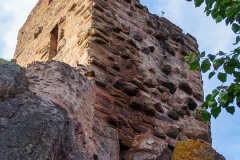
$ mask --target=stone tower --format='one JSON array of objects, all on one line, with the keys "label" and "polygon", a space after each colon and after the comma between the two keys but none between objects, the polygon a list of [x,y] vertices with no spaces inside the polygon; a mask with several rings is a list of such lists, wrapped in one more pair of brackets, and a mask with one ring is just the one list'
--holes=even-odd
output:
[{"label": "stone tower", "polygon": [[[189,66],[183,57],[193,52],[198,53],[198,45],[195,38],[189,34],[182,33],[182,29],[172,23],[166,19],[150,13],[146,7],[140,4],[139,0],[40,0],[30,14],[26,22],[19,32],[17,45],[14,57],[18,64],[25,67],[38,61],[44,62],[51,60],[63,62],[75,67],[91,81],[94,81],[96,85],[90,92],[88,99],[84,104],[85,110],[89,108],[90,121],[86,128],[90,130],[84,135],[88,138],[86,144],[87,155],[96,159],[127,160],[132,159],[136,160],[145,159],[169,159],[177,141],[188,139],[197,139],[211,144],[210,128],[208,124],[204,124],[201,119],[193,116],[194,111],[203,101],[202,79],[199,71],[188,71]],[[50,100],[57,103],[59,99],[50,96]],[[94,108],[88,106],[89,101],[94,102]],[[89,122],[85,121],[82,125]]]}]

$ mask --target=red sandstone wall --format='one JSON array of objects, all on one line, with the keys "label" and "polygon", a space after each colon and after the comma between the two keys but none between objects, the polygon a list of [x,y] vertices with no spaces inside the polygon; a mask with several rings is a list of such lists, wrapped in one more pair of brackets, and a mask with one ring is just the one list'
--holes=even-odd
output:
[{"label": "red sandstone wall", "polygon": [[[83,29],[88,28],[91,23],[91,12],[90,8],[92,4],[91,0],[86,1],[72,0],[53,0],[51,4],[48,7],[48,0],[39,0],[38,4],[34,8],[28,18],[26,22],[19,32],[17,45],[14,57],[19,65],[25,66],[33,61],[45,61],[51,59],[62,61],[72,65],[76,66],[76,62],[79,57],[79,55],[83,52],[83,48],[78,46],[77,41],[77,32]],[[51,32],[57,24],[58,26],[58,40],[57,49],[58,53],[56,56],[52,57],[49,53],[51,49]]]},{"label": "red sandstone wall", "polygon": [[[58,46],[60,49],[57,55],[53,59],[65,62],[73,66],[78,65],[81,69],[81,63],[87,67],[82,67],[81,72],[96,82],[95,117],[101,118],[108,126],[118,130],[120,149],[120,157],[124,159],[161,158],[171,153],[174,148],[177,141],[189,138],[194,139],[199,139],[211,143],[209,125],[204,124],[201,120],[194,118],[193,113],[196,108],[201,104],[203,97],[201,74],[197,71],[189,71],[187,62],[182,58],[193,51],[198,53],[198,46],[195,38],[188,34],[183,34],[181,29],[177,26],[165,19],[149,13],[146,7],[142,6],[138,1],[130,0],[85,0],[59,1],[53,0],[50,6],[46,7],[44,1],[39,1],[39,3],[32,12],[27,22],[20,31],[15,56],[17,63],[24,66],[33,61],[46,61],[49,57],[50,31],[59,23],[59,39]],[[42,26],[42,31],[33,30]]]}]

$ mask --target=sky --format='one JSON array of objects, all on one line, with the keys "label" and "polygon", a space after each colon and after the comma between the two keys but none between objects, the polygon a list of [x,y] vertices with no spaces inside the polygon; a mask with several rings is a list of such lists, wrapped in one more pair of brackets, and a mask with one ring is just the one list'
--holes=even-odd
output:
[{"label": "sky", "polygon": [[[234,49],[232,43],[234,43],[235,37],[230,28],[223,23],[216,24],[211,17],[206,17],[203,7],[195,8],[193,2],[188,2],[184,0],[140,0],[142,4],[148,7],[151,13],[162,15],[161,12],[164,11],[165,13],[163,16],[175,24],[182,28],[184,33],[189,33],[197,39],[199,46],[199,50],[208,53],[214,54],[220,51],[229,52]],[[18,31],[24,23],[28,15],[37,2],[39,0],[2,0],[0,3],[0,57],[8,60],[12,59],[17,41],[17,37]],[[235,114],[231,115],[223,111],[216,120],[212,119],[211,121],[212,125],[211,128],[212,130],[213,146],[217,151],[225,156],[227,160],[240,160],[240,109],[237,108]],[[211,92],[216,86],[221,85],[216,78],[209,81],[206,74],[203,75],[204,87],[204,91],[205,95]]]}]

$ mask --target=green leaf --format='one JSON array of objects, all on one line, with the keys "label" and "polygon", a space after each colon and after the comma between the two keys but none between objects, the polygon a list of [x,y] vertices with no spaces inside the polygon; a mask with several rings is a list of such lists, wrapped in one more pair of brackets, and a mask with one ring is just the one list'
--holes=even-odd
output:
[{"label": "green leaf", "polygon": [[234,53],[236,54],[232,56],[232,60],[235,60],[238,64],[238,60],[239,54],[238,53]]},{"label": "green leaf", "polygon": [[206,14],[208,17],[211,13],[211,10],[209,9],[207,11],[206,9]]},{"label": "green leaf", "polygon": [[203,0],[195,0],[195,6],[197,7],[201,6],[201,4],[205,1]]},{"label": "green leaf", "polygon": [[218,78],[222,83],[226,82],[227,78],[227,74],[225,73],[219,72],[218,74]]},{"label": "green leaf", "polygon": [[240,82],[240,72],[234,72],[233,74],[236,79],[235,78],[235,82]]},{"label": "green leaf", "polygon": [[198,109],[197,109],[194,113],[194,117],[195,117],[202,111]]},{"label": "green leaf", "polygon": [[219,107],[214,107],[211,109],[211,113],[215,119],[218,117],[220,112],[221,112],[221,108]]},{"label": "green leaf", "polygon": [[240,102],[240,94],[236,96],[238,97],[236,98],[237,102]]},{"label": "green leaf", "polygon": [[234,91],[236,87],[237,86],[233,83],[228,87],[227,92],[229,93]]},{"label": "green leaf", "polygon": [[190,62],[190,66],[189,70],[197,70],[199,66],[199,59],[195,59]]},{"label": "green leaf", "polygon": [[184,56],[184,60],[187,61],[190,59],[190,56]]},{"label": "green leaf", "polygon": [[212,100],[208,102],[208,106],[212,107],[216,107],[217,105],[217,103],[215,99],[212,99]]},{"label": "green leaf", "polygon": [[236,43],[232,44],[234,45],[237,45],[240,41],[240,36],[237,36],[236,39]]},{"label": "green leaf", "polygon": [[219,93],[220,92],[216,89],[215,88],[212,92],[212,98],[215,98]]},{"label": "green leaf", "polygon": [[201,52],[200,57],[201,58],[205,57],[205,52]]},{"label": "green leaf", "polygon": [[210,79],[217,73],[214,72],[210,72],[208,78]]},{"label": "green leaf", "polygon": [[225,59],[223,58],[218,58],[220,59],[216,59],[213,64],[215,70],[217,70],[221,65],[222,67],[222,63],[223,64]]},{"label": "green leaf", "polygon": [[205,123],[210,120],[211,116],[211,115],[208,111],[204,110],[202,113],[202,119],[204,122]]},{"label": "green leaf", "polygon": [[211,100],[212,96],[213,95],[209,94],[206,96],[206,100],[207,102]]},{"label": "green leaf", "polygon": [[206,3],[209,8],[212,8],[212,6],[215,0],[205,0]]},{"label": "green leaf", "polygon": [[218,10],[219,9],[213,9],[211,13],[213,19],[216,19],[219,15],[220,17]]},{"label": "green leaf", "polygon": [[223,19],[219,14],[216,18],[216,23],[218,23],[222,21]]},{"label": "green leaf", "polygon": [[234,72],[235,68],[232,66],[226,63],[225,65],[224,63],[224,69],[227,74],[232,74]]},{"label": "green leaf", "polygon": [[232,24],[233,23],[235,19],[232,17],[227,17],[225,21],[227,25],[230,24]]},{"label": "green leaf", "polygon": [[230,107],[226,107],[226,111],[231,114],[233,115],[235,112],[235,107],[233,106],[228,106]]},{"label": "green leaf", "polygon": [[232,29],[234,33],[236,33],[240,31],[240,26],[238,24],[234,23],[233,22]]},{"label": "green leaf", "polygon": [[193,52],[189,55],[190,59],[194,57],[195,55],[195,53]]},{"label": "green leaf", "polygon": [[225,11],[226,16],[229,17],[233,15],[234,13],[234,11],[233,6],[228,6]]},{"label": "green leaf", "polygon": [[203,73],[207,72],[210,68],[211,66],[211,62],[210,64],[209,59],[205,59],[202,63],[201,65],[201,69]]},{"label": "green leaf", "polygon": [[203,103],[202,102],[201,108],[206,108],[208,106],[208,102],[207,101]]},{"label": "green leaf", "polygon": [[214,61],[216,57],[215,55],[209,54],[207,55],[211,61]]},{"label": "green leaf", "polygon": [[225,55],[227,54],[221,51],[220,50],[218,54],[221,55],[219,56]]}]

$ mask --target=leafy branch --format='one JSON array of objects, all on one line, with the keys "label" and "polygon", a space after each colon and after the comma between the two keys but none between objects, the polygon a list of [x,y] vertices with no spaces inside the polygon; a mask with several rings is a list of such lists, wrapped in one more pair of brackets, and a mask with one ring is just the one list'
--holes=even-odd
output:
[{"label": "leafy branch", "polygon": [[[236,103],[237,106],[240,107],[240,65],[239,61],[240,55],[240,46],[239,48],[240,36],[240,0],[194,0],[196,8],[200,6],[205,2],[206,6],[205,8],[205,12],[207,16],[211,15],[214,20],[218,23],[225,20],[226,25],[231,25],[232,30],[236,35],[236,41],[233,45],[238,46],[230,53],[224,53],[223,51],[219,51],[216,55],[210,54],[206,55],[203,51],[198,57],[195,53],[191,53],[189,56],[185,56],[185,60],[190,62],[189,65],[190,65],[189,70],[195,70],[200,69],[204,73],[213,70],[209,73],[208,78],[211,79],[216,74],[218,79],[222,84],[222,85],[213,90],[212,93],[207,95],[200,109],[195,112],[195,116],[200,113],[204,122],[209,121],[212,115],[216,119],[224,108],[229,114],[234,114],[235,110],[235,106],[232,104]],[[235,80],[229,85],[224,85],[230,75]],[[209,108],[210,112],[207,110]],[[188,0],[186,1],[192,1]]]}]

